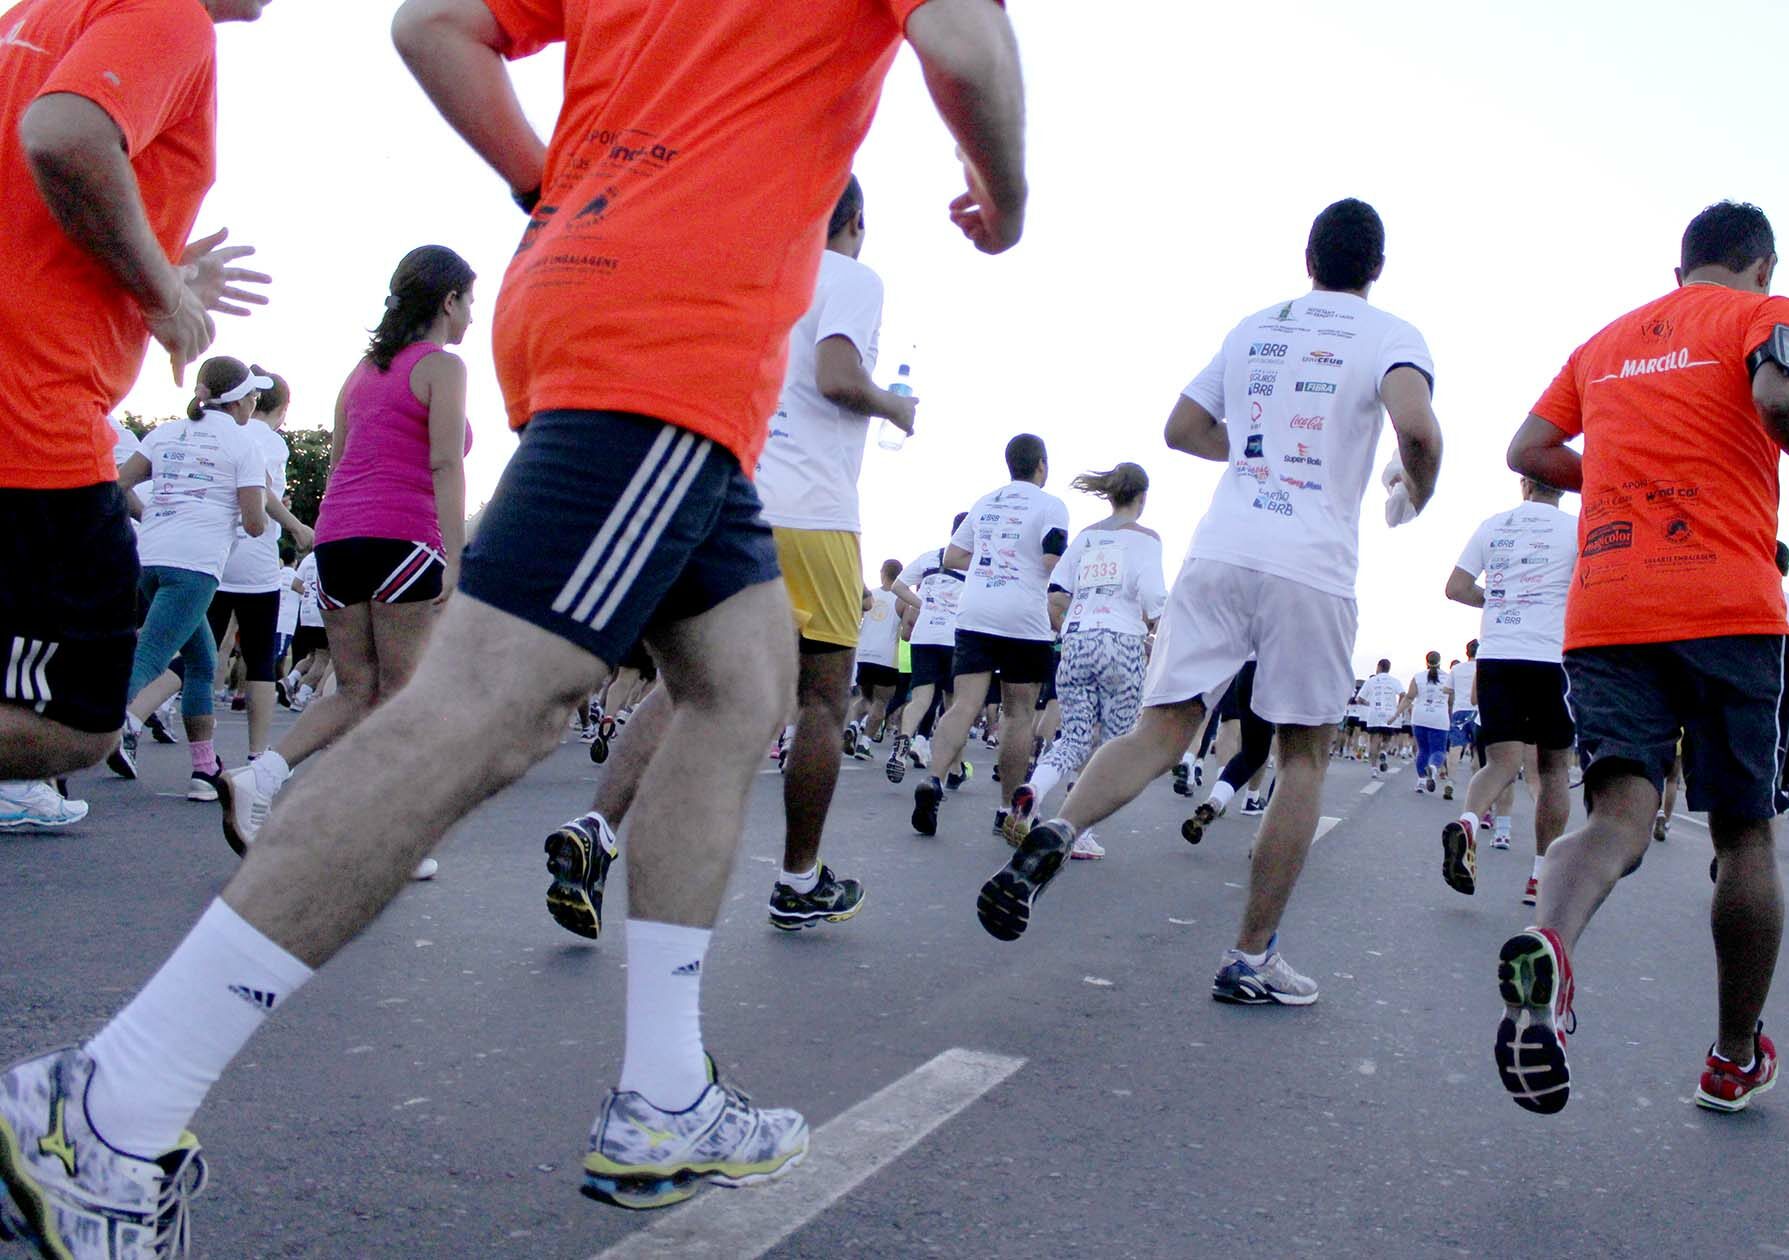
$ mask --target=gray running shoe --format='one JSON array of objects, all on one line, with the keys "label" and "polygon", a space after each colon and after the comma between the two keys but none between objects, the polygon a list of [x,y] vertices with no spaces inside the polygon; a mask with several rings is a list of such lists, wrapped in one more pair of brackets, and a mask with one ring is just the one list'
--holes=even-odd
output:
[{"label": "gray running shoe", "polygon": [[744,1093],[715,1081],[685,1112],[664,1112],[638,1093],[610,1091],[591,1135],[583,1192],[590,1197],[625,1208],[648,1209],[668,1206],[693,1196],[705,1181],[731,1188],[772,1181],[800,1163],[808,1149],[808,1126],[796,1111],[755,1108]]},{"label": "gray running shoe", "polygon": [[1277,934],[1269,943],[1266,960],[1258,966],[1250,964],[1236,948],[1228,949],[1223,956],[1220,969],[1213,981],[1212,995],[1215,1000],[1235,1004],[1259,1004],[1310,1005],[1318,999],[1318,987],[1315,981],[1296,972],[1277,951]]}]

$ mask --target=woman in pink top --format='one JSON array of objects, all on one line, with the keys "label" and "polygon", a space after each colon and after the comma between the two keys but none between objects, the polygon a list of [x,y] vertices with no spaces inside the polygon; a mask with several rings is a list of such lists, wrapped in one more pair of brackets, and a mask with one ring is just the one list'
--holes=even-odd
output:
[{"label": "woman in pink top", "polygon": [[[462,257],[442,246],[422,246],[406,255],[392,276],[386,309],[365,354],[344,383],[336,405],[330,477],[314,530],[320,600],[338,691],[311,703],[280,745],[219,783],[226,839],[239,854],[245,850],[293,767],[342,735],[409,680],[440,607],[457,582],[465,519],[464,456],[473,441],[465,413],[466,370],[462,361],[443,347],[460,344],[471,321],[474,274]],[[424,879],[435,873],[434,859],[426,859],[416,874]]]}]

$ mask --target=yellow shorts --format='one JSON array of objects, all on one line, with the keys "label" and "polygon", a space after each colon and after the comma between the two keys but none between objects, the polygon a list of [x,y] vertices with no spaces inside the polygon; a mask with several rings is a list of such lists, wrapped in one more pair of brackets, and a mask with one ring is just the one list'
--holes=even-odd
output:
[{"label": "yellow shorts", "polygon": [[857,645],[863,610],[863,584],[859,536],[853,532],[773,527],[774,542],[801,638],[851,649]]}]

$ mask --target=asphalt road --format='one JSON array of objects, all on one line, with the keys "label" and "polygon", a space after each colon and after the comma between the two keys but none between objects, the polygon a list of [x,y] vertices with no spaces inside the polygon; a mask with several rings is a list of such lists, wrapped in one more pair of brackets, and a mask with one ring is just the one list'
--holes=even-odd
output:
[{"label": "asphalt road", "polygon": [[[1689,1103],[1713,1027],[1707,832],[1688,817],[1617,892],[1580,947],[1573,1101],[1560,1117],[1532,1117],[1506,1099],[1491,1065],[1496,947],[1524,918],[1526,802],[1518,807],[1516,849],[1482,854],[1479,896],[1462,898],[1440,882],[1438,832],[1451,807],[1413,794],[1407,769],[1370,795],[1364,766],[1334,765],[1322,813],[1338,820],[1318,842],[1282,933],[1288,959],[1323,985],[1308,1010],[1223,1007],[1209,1000],[1209,980],[1238,920],[1252,821],[1224,819],[1197,849],[1177,836],[1187,803],[1162,784],[1099,830],[1109,858],[1069,866],[1020,943],[998,944],[974,920],[975,890],[1009,853],[990,833],[993,788],[983,776],[947,802],[938,838],[918,839],[906,825],[911,800],[871,763],[846,767],[826,857],[869,889],[855,921],[789,937],[767,926],[763,905],[781,853],[779,778],[759,777],[744,848],[705,979],[705,1036],[724,1073],[765,1103],[799,1106],[817,1128],[955,1047],[1023,1059],[1022,1066],[837,1200],[805,1203],[806,1222],[767,1251],[771,1257],[1598,1256],[1788,1255],[1789,1092],[1728,1118]],[[661,1219],[594,1205],[577,1194],[579,1163],[596,1102],[619,1068],[624,974],[620,933],[591,945],[564,934],[544,914],[543,834],[586,806],[597,772],[571,742],[521,784],[478,811],[443,843],[439,880],[412,887],[254,1040],[194,1123],[212,1158],[212,1187],[196,1206],[197,1253],[209,1257],[593,1257]],[[139,783],[88,772],[73,784],[94,806],[88,823],[55,836],[0,836],[0,1058],[84,1038],[147,977],[233,870],[212,807],[183,801],[185,748],[147,748]],[[218,740],[226,758],[240,757],[244,728],[226,717]],[[649,1234],[633,1254],[690,1254]],[[607,918],[619,926],[625,899],[618,867]],[[829,1173],[823,1132],[804,1171]],[[708,1189],[694,1203],[762,1193]]]}]

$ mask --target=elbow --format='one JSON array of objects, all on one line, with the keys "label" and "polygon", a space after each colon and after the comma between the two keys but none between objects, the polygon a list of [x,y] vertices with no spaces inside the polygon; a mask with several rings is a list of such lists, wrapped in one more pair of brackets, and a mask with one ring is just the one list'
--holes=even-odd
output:
[{"label": "elbow", "polygon": [[432,0],[407,0],[397,8],[392,19],[390,33],[393,45],[407,63],[424,50],[428,42],[430,29],[436,18]]},{"label": "elbow", "polygon": [[266,530],[267,521],[264,516],[258,519],[244,519],[243,524],[244,531],[248,536],[256,538],[263,536]]},{"label": "elbow", "polygon": [[1532,457],[1533,447],[1518,439],[1512,441],[1506,452],[1506,464],[1509,469],[1524,476],[1533,476]]}]

